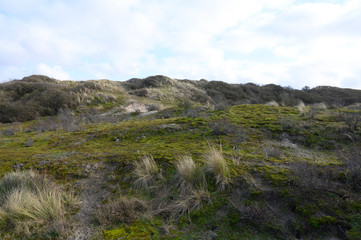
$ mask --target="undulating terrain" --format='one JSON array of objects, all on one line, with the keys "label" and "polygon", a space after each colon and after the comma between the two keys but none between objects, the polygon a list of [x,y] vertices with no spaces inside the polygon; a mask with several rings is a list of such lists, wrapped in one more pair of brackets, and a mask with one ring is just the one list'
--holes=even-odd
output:
[{"label": "undulating terrain", "polygon": [[306,88],[299,90],[275,85],[229,84],[218,81],[205,81],[177,80],[162,76],[157,76],[120,82],[105,80],[77,81],[60,81],[43,76],[33,75],[23,79],[0,84],[0,185],[0,239],[356,239],[361,238],[361,91],[328,87]]}]

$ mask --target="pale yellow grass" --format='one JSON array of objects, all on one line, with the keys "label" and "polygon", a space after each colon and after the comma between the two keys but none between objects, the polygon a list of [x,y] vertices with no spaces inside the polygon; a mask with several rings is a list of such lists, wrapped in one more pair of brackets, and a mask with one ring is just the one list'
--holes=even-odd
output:
[{"label": "pale yellow grass", "polygon": [[149,188],[157,179],[161,177],[160,169],[158,167],[152,156],[144,156],[140,161],[136,162],[135,163],[135,167],[134,172],[133,172],[136,178],[135,183],[135,185],[140,187]]},{"label": "pale yellow grass", "polygon": [[231,179],[230,175],[229,168],[225,159],[223,156],[222,152],[213,147],[209,145],[209,149],[207,153],[204,155],[204,159],[206,164],[206,170],[211,173],[213,174],[215,180],[217,185],[221,188],[223,189],[230,183]]}]

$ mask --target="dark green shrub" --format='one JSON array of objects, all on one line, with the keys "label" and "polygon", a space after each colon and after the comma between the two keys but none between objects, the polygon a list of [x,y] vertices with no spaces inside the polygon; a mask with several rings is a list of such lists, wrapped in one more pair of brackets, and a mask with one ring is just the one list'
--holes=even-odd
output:
[{"label": "dark green shrub", "polygon": [[37,116],[37,112],[35,108],[36,107],[32,105],[32,103],[25,104],[18,102],[7,102],[0,104],[0,122],[7,123],[28,121],[33,119]]},{"label": "dark green shrub", "polygon": [[60,108],[72,108],[75,104],[75,96],[65,87],[61,86],[54,81],[44,76],[33,76],[24,80],[8,82],[0,86],[5,96],[0,103],[0,122],[6,122],[27,121],[35,119],[40,116],[44,116],[55,115]]},{"label": "dark green shrub", "polygon": [[13,128],[8,128],[4,130],[3,130],[2,134],[6,136],[11,136],[15,134],[16,132],[17,131]]},{"label": "dark green shrub", "polygon": [[361,191],[361,151],[359,147],[354,147],[348,150],[347,150],[340,155],[341,159],[345,164],[346,168],[346,179],[349,186],[353,189],[357,191]]}]

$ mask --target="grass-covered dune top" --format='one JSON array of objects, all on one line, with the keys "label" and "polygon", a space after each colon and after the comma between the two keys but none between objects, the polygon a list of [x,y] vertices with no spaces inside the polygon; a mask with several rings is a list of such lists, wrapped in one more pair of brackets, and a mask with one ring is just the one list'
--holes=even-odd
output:
[{"label": "grass-covered dune top", "polygon": [[221,109],[240,104],[267,104],[286,106],[297,106],[302,102],[307,105],[323,103],[330,107],[348,106],[356,103],[361,102],[361,90],[356,90],[331,87],[318,87],[310,89],[306,87],[301,90],[297,90],[272,84],[261,86],[250,83],[244,84],[229,84],[221,81],[193,80],[181,80],[159,75],[142,79],[134,78],[127,81],[94,80],[84,81],[61,81],[41,75],[33,75],[19,80],[15,80],[0,84],[0,122],[6,123],[15,122],[22,122],[36,119],[42,116],[53,116],[59,113],[60,109],[71,109],[86,116],[106,116],[111,119],[114,115],[120,115],[131,112],[144,112],[148,110],[162,110],[169,107],[180,106],[187,107],[191,105],[206,106]]},{"label": "grass-covered dune top", "polygon": [[[147,80],[135,79],[123,83],[107,81],[70,82],[48,79],[39,81],[37,77],[25,80],[30,83],[53,84],[73,89],[69,94],[74,97],[76,104],[48,116],[25,122],[4,123],[0,125],[0,239],[333,239],[361,239],[361,113],[359,105],[341,106],[331,106],[324,103],[309,105],[299,103],[295,106],[277,106],[275,102],[268,104],[244,104],[226,103],[224,107],[214,106],[214,98],[207,93],[205,86],[215,83],[204,81],[181,81],[159,76]],[[116,100],[102,101],[110,96]],[[2,96],[9,98],[7,89]],[[190,98],[192,94],[203,97]]]}]

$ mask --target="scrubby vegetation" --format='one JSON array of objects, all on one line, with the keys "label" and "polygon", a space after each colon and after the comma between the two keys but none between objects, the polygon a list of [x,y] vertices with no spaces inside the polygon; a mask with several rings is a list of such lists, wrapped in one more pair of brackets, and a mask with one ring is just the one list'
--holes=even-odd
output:
[{"label": "scrubby vegetation", "polygon": [[71,229],[72,225],[68,224],[68,218],[71,213],[79,203],[79,199],[71,193],[66,192],[56,185],[52,184],[47,178],[41,176],[30,170],[31,171],[13,172],[4,176],[0,183],[0,227],[2,231],[14,233],[13,237],[19,236],[21,238],[27,237],[31,238],[62,237],[66,237]]},{"label": "scrubby vegetation", "polygon": [[[235,85],[218,82],[178,80],[160,76],[131,80],[121,83],[104,80],[83,82],[59,81],[41,76],[31,76],[22,80],[1,84],[1,104],[21,104],[34,97],[47,95],[47,90],[66,91],[72,101],[57,105],[33,101],[28,106],[34,106],[35,115],[21,115],[15,107],[14,113],[5,111],[0,129],[0,239],[333,239],[360,239],[361,213],[361,147],[360,106],[356,104],[361,96],[357,90],[329,88],[295,90],[274,85],[258,86],[253,84]],[[339,97],[337,102],[330,98],[332,94]]]},{"label": "scrubby vegetation", "polygon": [[[289,87],[283,87],[272,84],[260,86],[251,83],[243,84],[229,84],[224,82],[201,80],[197,81],[172,79],[164,76],[153,76],[143,79],[134,78],[124,82],[118,82],[106,80],[78,81],[80,82],[61,81],[40,75],[33,75],[20,80],[16,80],[0,84],[0,122],[22,122],[36,119],[42,116],[54,116],[61,110],[71,109],[83,114],[81,115],[89,121],[117,121],[122,113],[127,112],[127,107],[132,105],[134,101],[144,98],[148,100],[145,108],[157,110],[163,110],[163,106],[180,106],[184,115],[194,116],[199,114],[200,109],[194,111],[193,107],[206,106],[211,106],[216,109],[223,110],[231,106],[242,104],[271,104],[275,106],[296,106],[304,103],[308,105],[316,104],[310,112],[311,116],[317,111],[320,102],[333,107],[346,106],[361,102],[361,92],[357,90],[328,87],[305,88],[301,90],[296,90]],[[339,116],[352,128],[358,127],[360,120],[350,110]],[[132,112],[140,113],[144,111],[144,107],[139,107]]]}]

